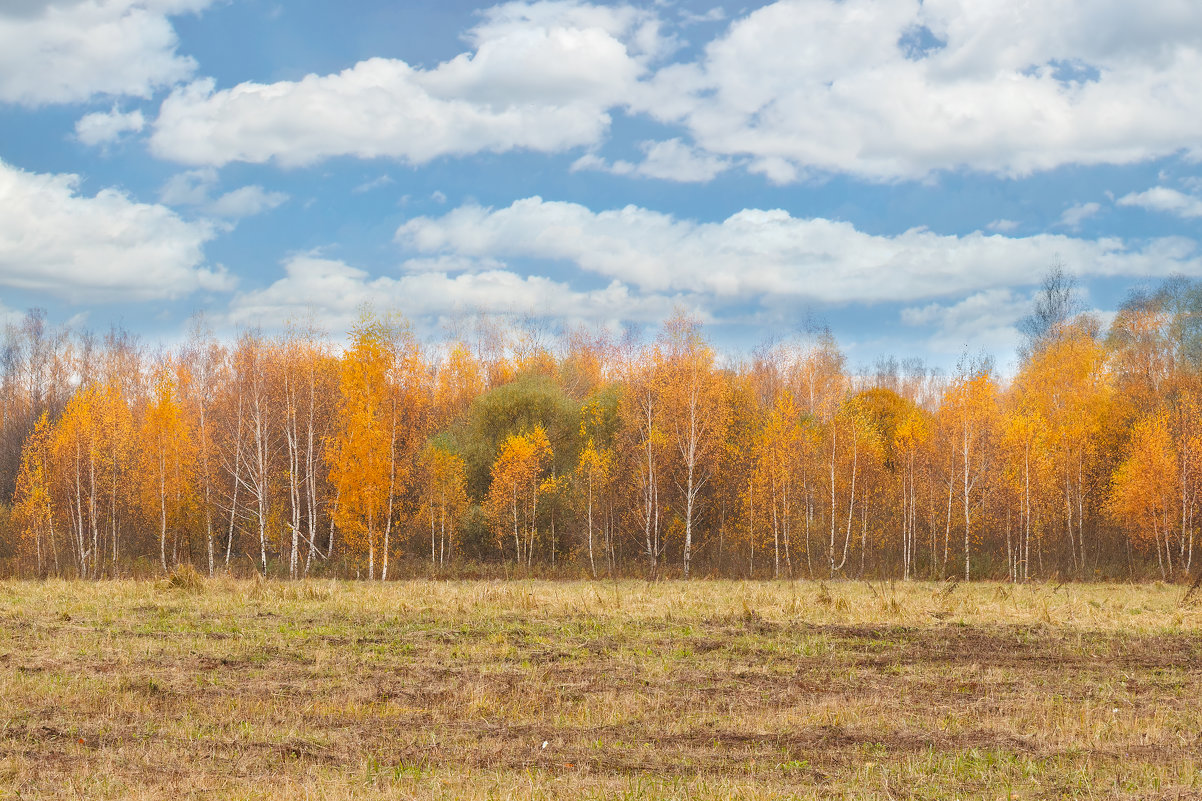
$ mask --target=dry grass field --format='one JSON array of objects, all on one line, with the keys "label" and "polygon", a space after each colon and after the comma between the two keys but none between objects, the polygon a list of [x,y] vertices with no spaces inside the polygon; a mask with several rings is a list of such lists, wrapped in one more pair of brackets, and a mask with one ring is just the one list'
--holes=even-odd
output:
[{"label": "dry grass field", "polygon": [[373,799],[378,798],[925,798],[1196,797],[1202,794],[1202,609],[1181,606],[1183,588],[1161,585],[1065,585],[671,582],[277,583],[202,581],[0,583],[0,797]]}]

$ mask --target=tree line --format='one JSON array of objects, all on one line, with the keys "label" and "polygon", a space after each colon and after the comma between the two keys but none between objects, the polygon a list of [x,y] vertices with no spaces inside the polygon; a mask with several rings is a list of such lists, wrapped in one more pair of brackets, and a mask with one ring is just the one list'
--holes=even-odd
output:
[{"label": "tree line", "polygon": [[227,344],[198,326],[178,349],[151,351],[119,329],[102,338],[51,326],[38,310],[5,328],[0,379],[0,498],[0,567],[10,574],[96,577],[167,572],[184,562],[210,574],[232,571],[284,576],[333,575],[383,580],[420,569],[449,575],[475,565],[592,576],[626,575],[1047,579],[1189,575],[1202,477],[1202,287],[1182,278],[1130,297],[1107,327],[1077,309],[1071,280],[1053,271],[1026,320],[1015,375],[1003,381],[988,359],[966,357],[947,375],[913,360],[881,359],[871,370],[850,371],[836,340],[823,331],[761,348],[743,359],[720,356],[697,321],[678,315],[651,342],[576,329],[551,338],[535,328],[479,319],[470,334],[423,346],[398,319],[365,313],[340,347],[311,327],[295,326],[273,338],[251,329]]}]

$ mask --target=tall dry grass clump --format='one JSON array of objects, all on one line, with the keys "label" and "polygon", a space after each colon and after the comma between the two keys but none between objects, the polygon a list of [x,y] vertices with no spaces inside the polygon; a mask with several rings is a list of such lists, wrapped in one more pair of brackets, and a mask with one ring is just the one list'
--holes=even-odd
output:
[{"label": "tall dry grass clump", "polygon": [[194,593],[204,592],[207,581],[190,563],[181,563],[175,567],[166,580],[168,587]]}]

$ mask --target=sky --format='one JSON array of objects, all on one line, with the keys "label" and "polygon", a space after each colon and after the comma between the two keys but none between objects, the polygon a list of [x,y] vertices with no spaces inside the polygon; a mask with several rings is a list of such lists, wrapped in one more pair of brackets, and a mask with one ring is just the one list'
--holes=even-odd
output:
[{"label": "sky", "polygon": [[1202,274],[1198,240],[1202,208],[1202,4],[1184,0],[1045,0],[788,0],[740,3],[690,0],[597,4],[564,0],[486,4],[449,0],[6,0],[0,6],[0,316],[10,319],[38,306],[54,321],[101,332],[117,324],[152,342],[178,342],[198,312],[219,335],[312,319],[340,339],[365,306],[402,313],[423,338],[435,339],[481,311],[536,322],[551,330],[580,325],[649,331],[680,309],[699,318],[717,346],[739,352],[827,324],[855,364],[889,354],[950,366],[967,349],[1013,364],[1018,322],[1053,264],[1077,277],[1085,306],[1105,320],[1133,288],[1152,287],[1171,274]]}]

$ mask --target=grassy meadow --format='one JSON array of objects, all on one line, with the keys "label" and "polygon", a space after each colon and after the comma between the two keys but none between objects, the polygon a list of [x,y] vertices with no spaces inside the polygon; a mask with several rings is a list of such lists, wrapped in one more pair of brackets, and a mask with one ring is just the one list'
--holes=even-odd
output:
[{"label": "grassy meadow", "polygon": [[1182,603],[1184,588],[1166,585],[1037,585],[828,582],[400,582],[391,584],[183,580],[176,582],[0,582],[0,798],[263,798],[282,799],[469,798],[927,798],[1196,797],[1202,794],[1202,608]]}]

